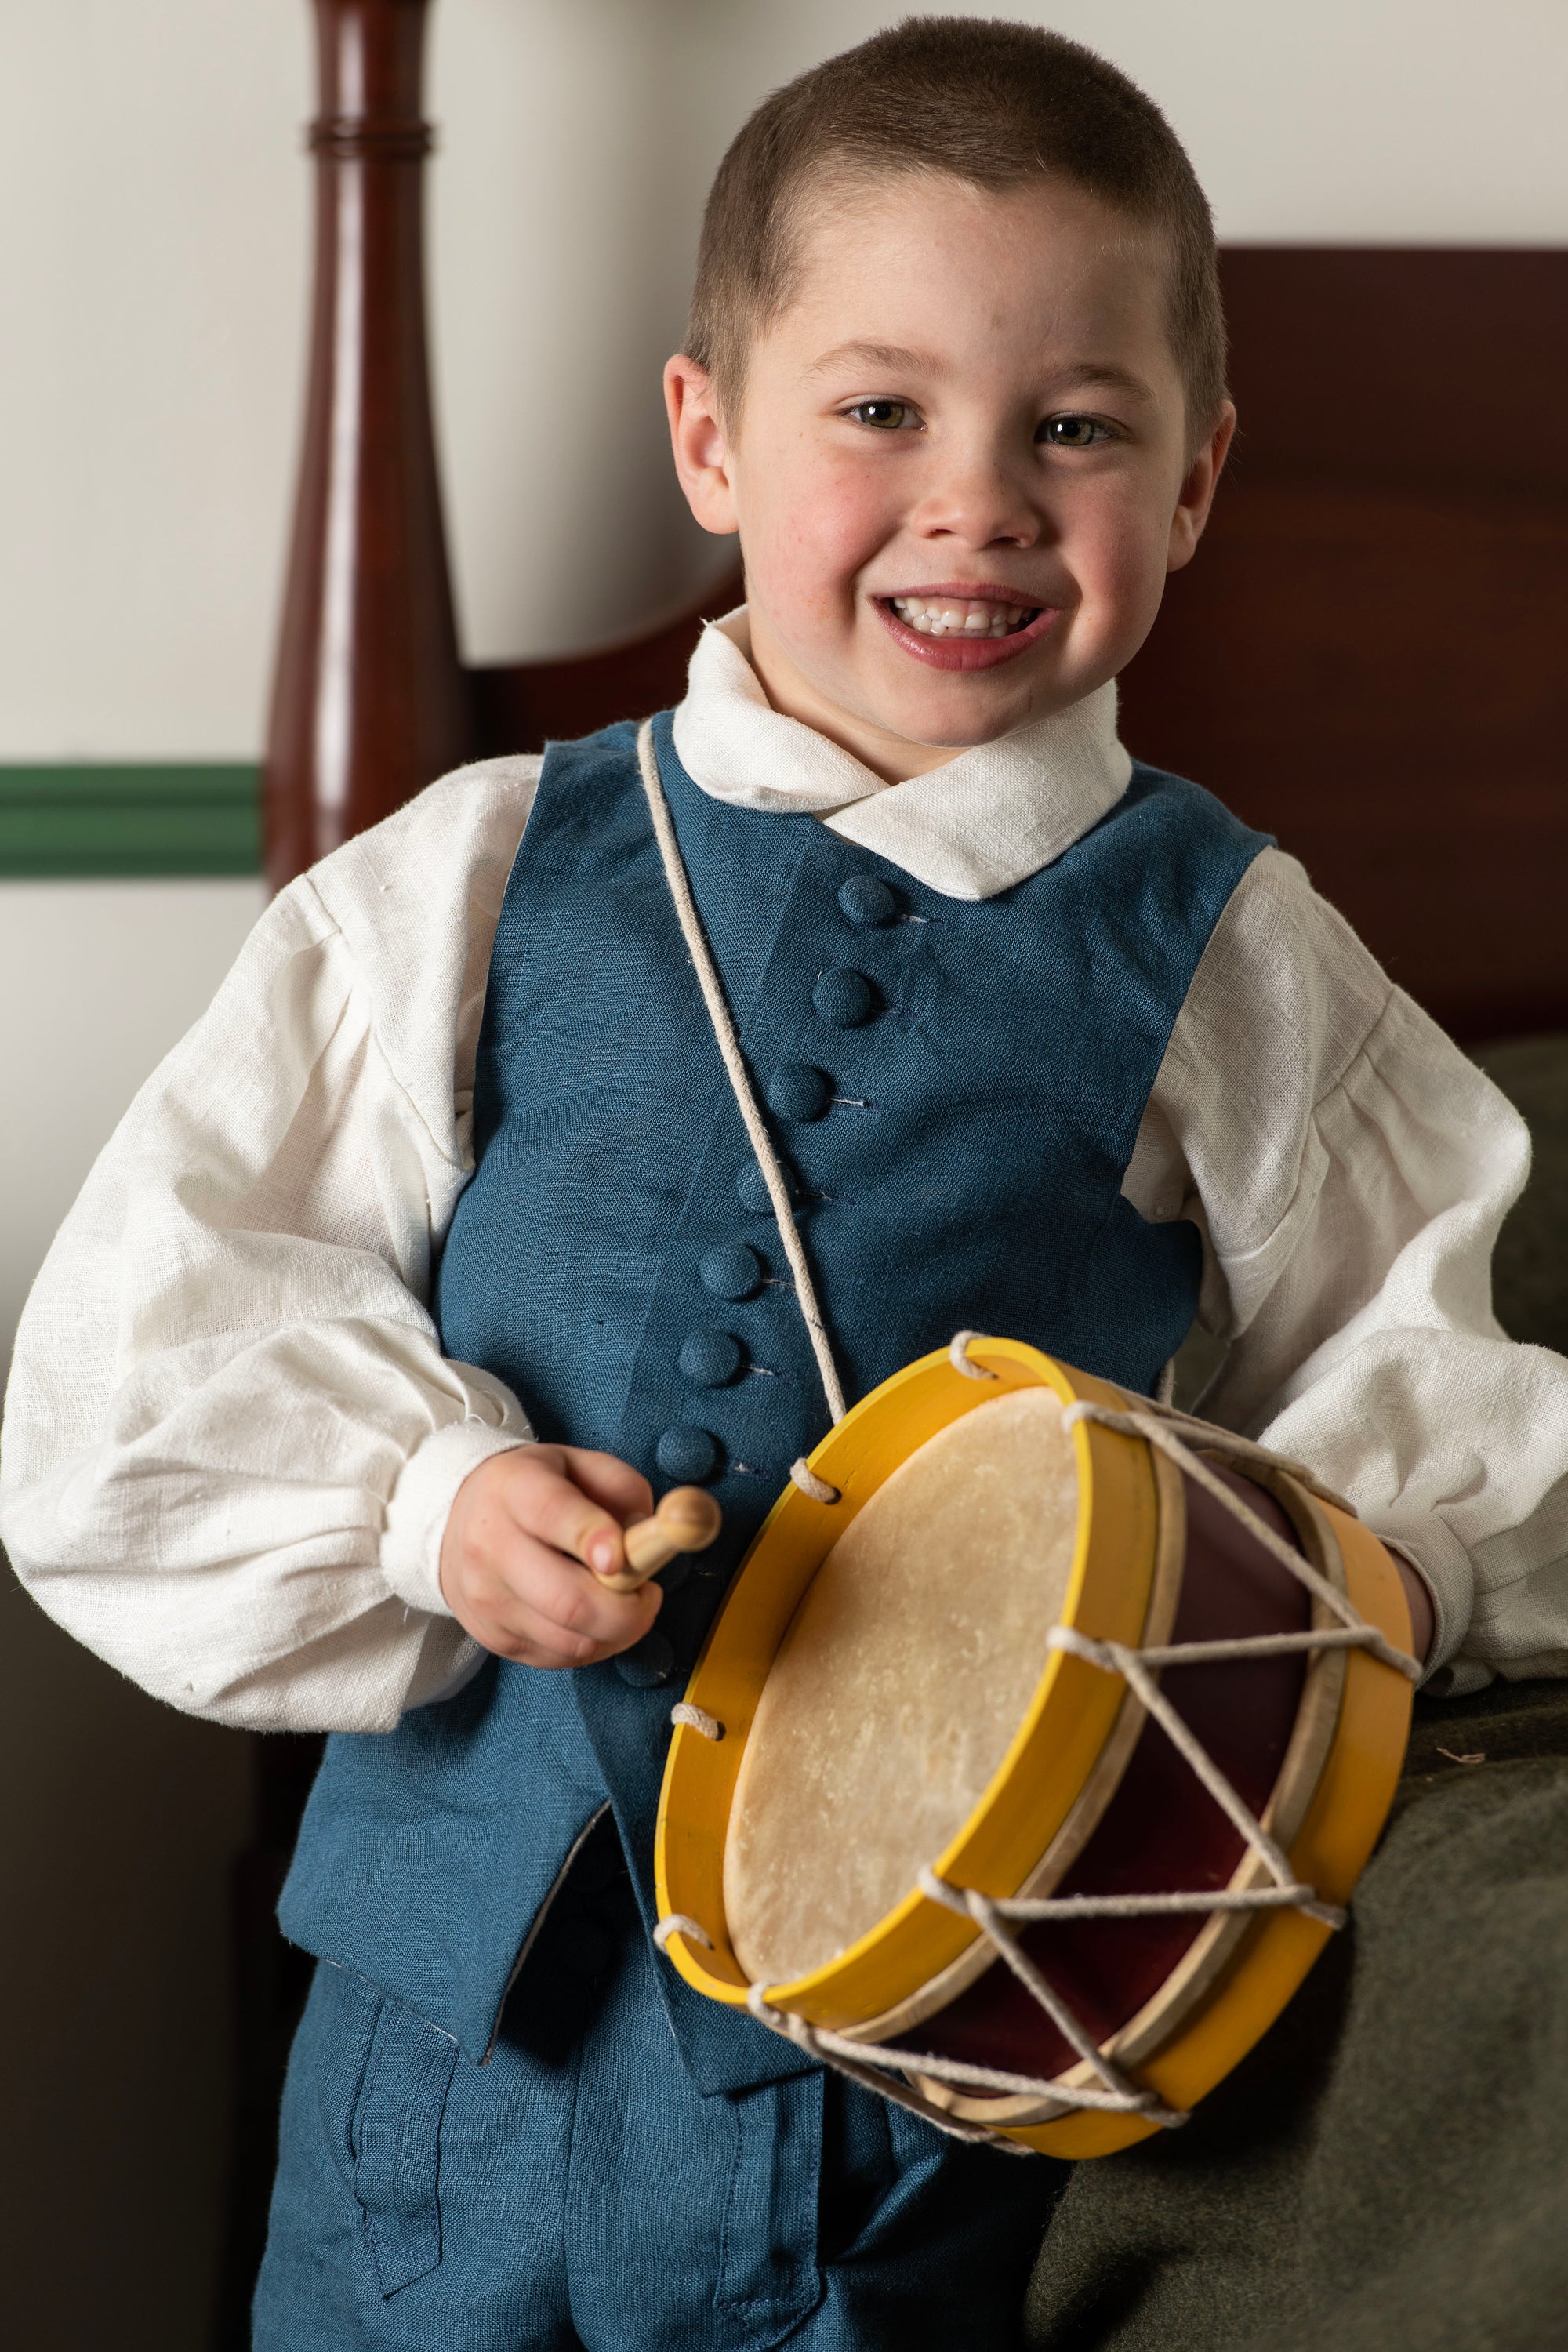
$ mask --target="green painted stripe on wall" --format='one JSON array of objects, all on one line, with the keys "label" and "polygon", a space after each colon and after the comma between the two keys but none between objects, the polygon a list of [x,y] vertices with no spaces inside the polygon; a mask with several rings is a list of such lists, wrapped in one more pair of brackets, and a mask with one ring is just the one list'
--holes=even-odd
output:
[{"label": "green painted stripe on wall", "polygon": [[0,764],[0,878],[59,878],[254,876],[260,872],[259,767],[253,763],[219,762]]}]

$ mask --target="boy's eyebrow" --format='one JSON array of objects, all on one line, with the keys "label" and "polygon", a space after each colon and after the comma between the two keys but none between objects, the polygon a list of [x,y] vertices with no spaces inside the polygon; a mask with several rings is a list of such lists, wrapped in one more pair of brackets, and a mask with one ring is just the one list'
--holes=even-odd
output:
[{"label": "boy's eyebrow", "polygon": [[931,373],[937,372],[938,363],[931,354],[904,347],[889,345],[870,341],[851,341],[833,348],[810,363],[807,373],[823,374],[851,361],[898,372]]},{"label": "boy's eyebrow", "polygon": [[1091,386],[1122,392],[1144,402],[1152,402],[1154,396],[1152,386],[1134,372],[1115,362],[1075,362],[1049,378],[1052,393],[1077,391]]}]

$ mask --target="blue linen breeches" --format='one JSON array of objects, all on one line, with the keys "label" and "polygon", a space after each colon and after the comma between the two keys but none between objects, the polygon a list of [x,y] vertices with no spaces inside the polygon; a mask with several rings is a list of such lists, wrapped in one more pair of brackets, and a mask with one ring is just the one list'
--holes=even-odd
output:
[{"label": "blue linen breeches", "polygon": [[809,2352],[1011,2352],[1020,2342],[1025,2283],[1067,2168],[960,2145],[839,2078],[813,2072],[733,2095],[699,2096],[681,2065],[654,1982],[657,1967],[622,1876],[588,1909],[568,1886],[529,1961],[490,2063],[476,2068],[447,2036],[357,1977],[321,1965],[289,2066],[270,2234],[256,2301],[255,2352],[754,2352],[786,2340]]}]

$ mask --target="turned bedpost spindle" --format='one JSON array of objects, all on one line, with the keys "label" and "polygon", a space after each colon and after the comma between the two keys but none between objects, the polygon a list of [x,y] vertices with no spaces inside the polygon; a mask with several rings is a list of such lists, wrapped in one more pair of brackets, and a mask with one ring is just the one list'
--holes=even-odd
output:
[{"label": "turned bedpost spindle", "polygon": [[320,111],[308,134],[316,174],[315,275],[304,434],[269,725],[265,803],[268,877],[278,887],[468,755],[471,740],[470,692],[459,661],[444,533],[429,392],[424,292],[423,178],[433,135],[421,112],[423,44],[429,0],[316,0]]}]

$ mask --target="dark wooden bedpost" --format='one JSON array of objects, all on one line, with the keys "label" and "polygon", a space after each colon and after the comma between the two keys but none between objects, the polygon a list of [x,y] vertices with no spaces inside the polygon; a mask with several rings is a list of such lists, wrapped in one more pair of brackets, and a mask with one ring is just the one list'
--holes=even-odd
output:
[{"label": "dark wooden bedpost", "polygon": [[316,175],[315,278],[303,444],[269,724],[265,798],[266,867],[275,888],[468,754],[472,733],[469,690],[458,652],[430,409],[424,293],[423,175],[433,136],[420,111],[423,50],[428,0],[316,0],[320,111],[309,132]]}]

